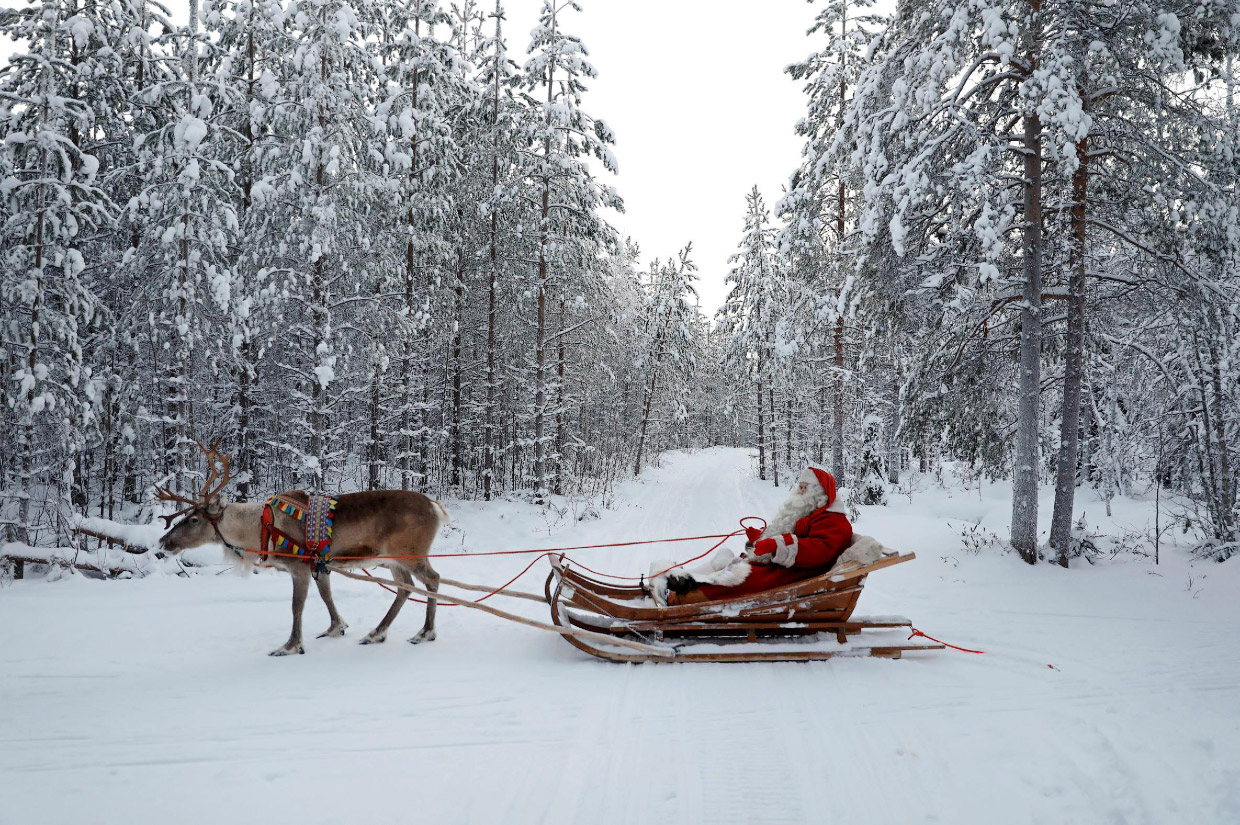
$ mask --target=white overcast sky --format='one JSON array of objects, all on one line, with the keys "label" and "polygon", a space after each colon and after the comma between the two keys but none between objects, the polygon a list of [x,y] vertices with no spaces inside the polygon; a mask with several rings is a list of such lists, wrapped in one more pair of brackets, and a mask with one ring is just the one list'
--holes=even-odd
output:
[{"label": "white overcast sky", "polygon": [[[580,0],[583,12],[566,11],[560,22],[565,31],[581,37],[599,74],[583,101],[586,111],[607,121],[617,135],[615,150],[621,172],[612,181],[626,202],[626,214],[611,216],[620,233],[631,236],[641,247],[643,267],[654,257],[667,258],[692,241],[703,310],[712,313],[723,302],[728,261],[741,235],[746,192],[756,183],[772,208],[799,159],[801,142],[793,130],[806,105],[799,87],[783,70],[813,49],[805,34],[816,8],[804,0]],[[507,0],[506,36],[511,56],[521,63],[541,0]],[[188,17],[188,0],[170,0],[175,17]],[[0,55],[7,55],[13,44],[0,42]],[[21,0],[0,0],[0,5],[16,6]]]},{"label": "white overcast sky", "polygon": [[[712,313],[723,302],[728,257],[734,252],[742,231],[746,192],[756,183],[772,208],[800,157],[801,141],[793,130],[806,109],[802,91],[783,69],[809,54],[813,46],[805,35],[816,9],[804,0],[581,0],[582,13],[566,12],[561,23],[565,31],[581,37],[599,74],[583,101],[585,110],[609,123],[618,137],[615,149],[620,171],[614,182],[626,204],[626,213],[612,218],[622,233],[632,236],[641,248],[643,266],[653,257],[667,258],[692,240],[703,310]],[[509,50],[524,53],[540,0],[508,0]]]}]

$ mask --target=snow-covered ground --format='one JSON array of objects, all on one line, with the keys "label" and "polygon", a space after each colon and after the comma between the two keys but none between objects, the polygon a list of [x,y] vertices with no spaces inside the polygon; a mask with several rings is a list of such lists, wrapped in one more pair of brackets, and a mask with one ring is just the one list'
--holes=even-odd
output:
[{"label": "snow-covered ground", "polygon": [[[438,641],[414,647],[402,642],[422,625],[421,605],[408,605],[386,646],[356,644],[385,611],[390,596],[373,586],[334,577],[338,603],[352,628],[344,639],[313,639],[329,622],[314,595],[307,609],[307,655],[273,659],[264,655],[287,638],[290,583],[286,574],[166,576],[101,583],[73,575],[56,582],[22,580],[0,590],[0,823],[542,823],[1116,823],[1237,824],[1240,814],[1240,563],[1190,563],[1183,551],[1165,548],[1161,566],[1128,557],[1063,570],[1046,564],[1031,568],[991,548],[975,555],[961,549],[961,525],[975,521],[1005,537],[1008,507],[1003,486],[946,490],[926,480],[923,491],[865,511],[857,528],[920,559],[870,577],[858,614],[905,614],[928,634],[987,653],[929,652],[894,661],[870,659],[728,665],[615,665],[592,659],[554,636],[460,608],[441,609]],[[664,466],[621,488],[616,507],[584,520],[547,518],[526,504],[458,503],[453,527],[435,549],[477,551],[727,532],[744,513],[771,514],[785,493],[752,478],[744,451],[716,449],[665,457]],[[651,558],[694,555],[684,544],[589,552],[590,565],[619,573],[644,572]],[[440,559],[436,567],[447,577],[497,584],[521,569],[523,558]],[[1113,520],[1083,491],[1090,524],[1107,533],[1146,529],[1153,512],[1149,502],[1116,501]],[[537,605],[504,600],[500,606],[545,619]],[[546,562],[517,585],[539,591]]]}]

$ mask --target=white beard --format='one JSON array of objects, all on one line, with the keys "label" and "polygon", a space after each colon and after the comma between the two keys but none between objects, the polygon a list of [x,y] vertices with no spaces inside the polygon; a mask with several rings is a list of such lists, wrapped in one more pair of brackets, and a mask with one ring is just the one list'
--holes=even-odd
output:
[{"label": "white beard", "polygon": [[817,490],[810,490],[803,494],[799,494],[794,490],[789,496],[769,523],[762,535],[763,539],[793,532],[796,522],[810,513],[827,505],[827,496],[819,487]]}]

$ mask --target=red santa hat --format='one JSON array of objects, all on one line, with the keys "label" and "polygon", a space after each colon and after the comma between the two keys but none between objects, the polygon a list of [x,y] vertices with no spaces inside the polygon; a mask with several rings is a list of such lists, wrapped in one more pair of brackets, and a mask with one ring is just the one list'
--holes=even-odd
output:
[{"label": "red santa hat", "polygon": [[825,493],[828,506],[836,501],[836,481],[830,473],[815,467],[808,467],[798,475],[797,482],[812,485],[817,485]]}]

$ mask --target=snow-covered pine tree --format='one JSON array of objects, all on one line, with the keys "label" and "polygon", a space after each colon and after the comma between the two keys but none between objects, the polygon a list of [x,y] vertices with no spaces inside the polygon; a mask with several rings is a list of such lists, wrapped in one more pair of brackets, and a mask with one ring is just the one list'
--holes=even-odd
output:
[{"label": "snow-covered pine tree", "polygon": [[[115,475],[128,462],[127,478],[132,480],[135,413],[139,404],[121,403],[135,397],[139,382],[119,373],[130,365],[127,353],[116,351],[130,331],[120,329],[123,315],[117,298],[128,285],[124,255],[126,226],[115,218],[79,233],[77,245],[85,264],[80,276],[82,285],[97,298],[96,324],[80,337],[85,374],[91,377],[80,386],[81,412],[72,497],[74,505],[83,510],[92,490],[108,485],[117,488]],[[81,151],[94,157],[99,164],[94,183],[115,203],[123,205],[134,190],[127,182],[137,183],[132,173],[134,124],[146,115],[133,109],[134,77],[131,44],[167,30],[159,7],[148,13],[137,3],[106,4],[80,1],[68,4],[68,26],[73,36],[65,39],[66,58],[71,68],[70,95],[89,109],[88,126],[69,132]],[[137,35],[144,12],[152,31]],[[131,501],[137,498],[136,485],[126,483]]]},{"label": "snow-covered pine tree", "polygon": [[367,27],[348,0],[299,0],[288,8],[288,59],[279,65],[287,74],[277,79],[281,99],[272,109],[272,126],[287,147],[271,176],[272,194],[261,203],[268,226],[281,222],[287,229],[271,248],[259,277],[269,279],[277,299],[271,316],[278,333],[270,363],[270,379],[278,388],[279,410],[271,409],[270,438],[281,465],[292,473],[288,481],[310,488],[327,487],[329,468],[339,473],[345,452],[346,407],[357,372],[344,368],[352,333],[349,317],[361,314],[375,297],[360,292],[374,263],[370,250],[369,197],[378,188],[364,156],[372,121],[366,108],[370,92],[377,84],[377,69],[367,53]]},{"label": "snow-covered pine tree", "polygon": [[[816,352],[831,359],[831,471],[839,478],[845,478],[846,314],[843,292],[852,264],[845,250],[856,195],[847,165],[830,152],[832,139],[840,129],[873,32],[884,21],[872,12],[873,0],[831,0],[823,5],[807,35],[824,37],[825,43],[807,59],[787,68],[793,78],[806,84],[807,110],[796,129],[805,140],[802,164],[793,176],[788,191],[776,208],[785,221],[780,241],[781,252],[788,258],[793,280],[807,289],[814,298],[792,322],[800,328],[788,332],[800,341],[812,342]],[[829,330],[829,342],[820,327],[824,322]]]},{"label": "snow-covered pine tree", "polygon": [[[985,439],[1005,451],[1006,436],[995,437],[993,387],[1015,384],[1015,407],[1004,427],[1012,434],[1013,511],[1011,543],[1030,564],[1037,559],[1036,515],[1039,468],[1042,310],[1042,175],[1058,173],[1059,154],[1043,155],[1043,122],[1059,122],[1069,104],[1055,79],[1066,56],[1044,51],[1046,17],[1036,0],[966,6],[943,0],[924,7],[902,6],[858,78],[856,96],[830,149],[831,157],[850,160],[864,181],[865,208],[858,221],[864,246],[858,270],[893,276],[854,281],[853,300],[876,307],[915,297],[927,302],[933,321],[922,329],[922,357],[915,376],[917,415],[947,418],[959,437],[983,427]],[[1007,329],[1015,324],[1019,344],[1015,352],[1006,349]],[[997,340],[1012,360],[987,357]],[[1010,237],[1019,228],[1019,245]],[[1002,374],[1008,364],[1016,375]]]},{"label": "snow-covered pine tree", "polygon": [[209,94],[216,100],[215,122],[222,134],[215,144],[215,157],[231,169],[236,226],[227,258],[231,281],[224,323],[223,357],[231,386],[226,393],[231,409],[223,428],[234,455],[237,500],[246,501],[259,478],[258,469],[268,463],[268,445],[256,434],[263,429],[259,383],[265,345],[273,338],[272,317],[263,312],[275,297],[265,276],[276,241],[284,232],[283,216],[266,206],[276,193],[275,184],[290,147],[289,137],[273,128],[273,118],[283,96],[280,83],[288,75],[285,9],[275,0],[205,0],[203,14],[210,50],[202,71],[210,80]]},{"label": "snow-covered pine tree", "polygon": [[83,361],[82,339],[96,312],[95,296],[81,282],[86,263],[79,248],[85,232],[110,220],[113,203],[96,184],[99,161],[80,147],[85,133],[92,127],[92,109],[74,95],[79,79],[71,54],[87,46],[92,32],[92,21],[75,14],[75,5],[61,0],[46,0],[23,13],[11,12],[1,19],[5,34],[26,44],[26,51],[13,54],[0,74],[0,196],[3,200],[3,222],[0,226],[0,350],[0,361],[14,380],[6,383],[1,430],[16,459],[3,479],[0,518],[18,542],[30,543],[48,535],[67,541],[63,520],[76,469],[75,454],[82,445],[81,429],[87,368]]},{"label": "snow-covered pine tree", "polygon": [[[592,117],[580,107],[586,81],[597,74],[580,39],[565,32],[560,19],[563,9],[582,10],[575,1],[544,0],[527,52],[531,55],[523,68],[526,87],[539,104],[529,121],[525,140],[524,173],[530,185],[528,196],[536,200],[537,275],[535,285],[536,320],[532,364],[533,403],[529,413],[533,427],[532,487],[540,500],[560,472],[560,456],[547,450],[564,442],[563,432],[547,433],[548,416],[562,421],[562,406],[550,400],[562,398],[565,357],[557,350],[556,381],[548,376],[548,345],[554,340],[559,348],[568,329],[563,308],[575,285],[566,281],[575,263],[587,266],[575,271],[587,275],[604,247],[615,244],[614,232],[599,214],[603,208],[623,209],[623,203],[612,187],[601,184],[590,173],[586,159],[596,158],[606,171],[616,172],[616,161],[609,147],[615,137],[603,120]],[[560,329],[552,332],[549,304],[560,304]]]},{"label": "snow-covered pine tree", "polygon": [[[649,338],[640,364],[648,375],[643,391],[642,406],[633,475],[640,475],[652,414],[659,409],[664,410],[662,417],[685,418],[685,394],[690,389],[696,358],[693,325],[696,314],[695,265],[691,259],[691,243],[678,253],[678,260],[652,261],[645,302],[646,328]],[[662,387],[658,380],[665,375]],[[668,400],[659,405],[660,397]]]},{"label": "snow-covered pine tree", "polygon": [[776,229],[772,226],[769,212],[756,184],[747,195],[744,227],[737,251],[729,259],[733,266],[725,281],[732,286],[716,318],[720,329],[729,341],[725,362],[728,380],[746,385],[746,391],[755,402],[756,445],[759,453],[759,478],[766,480],[768,452],[767,430],[771,425],[767,410],[770,398],[766,394],[773,371],[775,329],[780,308],[777,304],[775,250]]},{"label": "snow-covered pine tree", "polygon": [[[1080,422],[1087,371],[1097,346],[1097,336],[1088,336],[1087,305],[1107,304],[1126,291],[1146,288],[1140,276],[1113,272],[1103,261],[1118,263],[1144,259],[1152,264],[1167,254],[1186,262],[1195,258],[1169,235],[1179,221],[1166,208],[1176,202],[1194,204],[1221,235],[1217,215],[1233,172],[1220,173],[1226,165],[1217,136],[1220,127],[1211,98],[1224,92],[1221,76],[1230,20],[1220,6],[1212,8],[1191,3],[1170,4],[1081,2],[1060,9],[1042,51],[1055,57],[1060,83],[1057,95],[1064,100],[1047,126],[1049,149],[1062,155],[1063,178],[1051,182],[1061,201],[1071,205],[1048,220],[1060,264],[1047,274],[1059,281],[1050,293],[1066,302],[1060,441],[1050,543],[1059,563],[1066,566],[1070,552],[1075,487],[1079,480]],[[1208,178],[1198,174],[1206,158],[1215,168]],[[1148,181],[1159,180],[1156,195]]]},{"label": "snow-covered pine tree", "polygon": [[426,486],[432,433],[430,400],[433,364],[437,359],[435,332],[449,316],[436,316],[436,295],[443,267],[453,268],[457,251],[448,237],[447,225],[458,208],[453,203],[453,181],[458,177],[460,160],[450,112],[476,109],[480,91],[467,80],[455,45],[436,34],[436,28],[450,32],[449,19],[436,0],[419,0],[415,4],[389,3],[379,7],[389,57],[384,73],[384,90],[377,114],[386,135],[382,176],[392,198],[389,223],[394,244],[390,258],[393,270],[401,273],[398,286],[403,298],[399,339],[400,367],[392,377],[398,380],[396,411],[400,441],[394,446],[404,489]]},{"label": "snow-covered pine tree", "polygon": [[484,94],[483,113],[476,136],[479,146],[474,149],[490,155],[482,169],[482,176],[490,185],[478,202],[479,218],[486,222],[486,302],[487,312],[485,354],[486,369],[481,466],[483,499],[490,500],[496,480],[497,452],[504,452],[498,420],[501,344],[498,335],[501,290],[515,280],[511,258],[501,258],[501,244],[512,237],[512,225],[516,216],[516,200],[520,194],[520,162],[516,141],[525,109],[513,94],[518,82],[515,63],[508,56],[502,26],[505,16],[500,0],[496,0],[493,12],[489,16],[494,26],[492,38],[479,41],[474,61],[480,68],[478,82]]},{"label": "snow-covered pine tree", "polygon": [[154,321],[152,348],[159,371],[152,404],[162,402],[161,483],[187,487],[195,426],[204,426],[214,418],[213,410],[195,409],[196,394],[211,363],[219,359],[218,346],[226,343],[207,330],[219,328],[221,313],[228,310],[231,289],[230,252],[235,246],[237,223],[233,169],[219,159],[225,134],[216,120],[217,101],[201,74],[198,3],[191,2],[189,23],[178,40],[181,69],[177,76],[162,78],[141,90],[138,101],[154,111],[155,128],[136,139],[138,167],[146,171],[143,188],[127,205],[131,225],[140,227],[138,250],[128,260],[145,292],[144,308]]},{"label": "snow-covered pine tree", "polygon": [[862,423],[862,440],[856,486],[852,501],[857,504],[870,505],[885,505],[887,501],[886,460],[882,434],[884,420],[879,416],[871,414],[865,417]]}]

